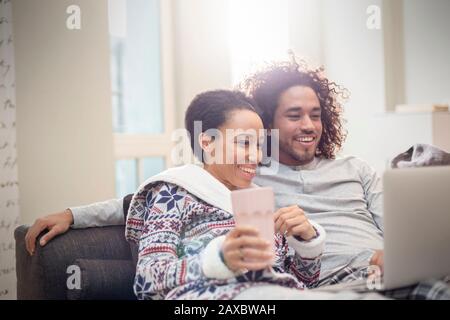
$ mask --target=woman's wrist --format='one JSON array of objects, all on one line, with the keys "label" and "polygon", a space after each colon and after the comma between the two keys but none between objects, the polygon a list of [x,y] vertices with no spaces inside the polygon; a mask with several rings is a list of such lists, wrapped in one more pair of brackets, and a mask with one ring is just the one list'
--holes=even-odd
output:
[{"label": "woman's wrist", "polygon": [[226,265],[228,267],[226,262],[225,259],[224,254],[222,248],[220,248],[219,251],[219,255],[220,259],[224,265]]},{"label": "woman's wrist", "polygon": [[74,223],[74,219],[73,214],[70,208],[66,208],[68,209],[65,209],[63,213],[64,213],[67,218],[68,221],[70,226],[72,226]]},{"label": "woman's wrist", "polygon": [[222,250],[222,246],[225,236],[220,236],[210,241],[205,248],[202,253],[202,268],[204,275],[208,278],[223,279],[227,279],[231,278],[235,276],[233,271],[229,269],[223,257],[221,257]]}]

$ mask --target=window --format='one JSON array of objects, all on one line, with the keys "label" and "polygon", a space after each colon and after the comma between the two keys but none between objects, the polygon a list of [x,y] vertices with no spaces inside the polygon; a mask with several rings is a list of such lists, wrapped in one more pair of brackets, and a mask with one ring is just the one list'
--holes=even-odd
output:
[{"label": "window", "polygon": [[135,192],[139,184],[143,182],[147,178],[152,176],[164,170],[165,168],[165,162],[163,157],[154,157],[150,158],[130,159],[120,159],[116,161],[116,197],[123,197],[128,194]]},{"label": "window", "polygon": [[[172,91],[173,86],[170,76],[170,61],[171,55],[170,38],[170,2],[158,0],[109,0],[110,41],[111,59],[111,80],[114,136],[116,167],[116,193],[118,197],[134,192],[139,185],[147,178],[165,169],[170,163],[170,153],[171,149],[170,134],[174,126]],[[165,57],[167,61],[161,58]]]}]

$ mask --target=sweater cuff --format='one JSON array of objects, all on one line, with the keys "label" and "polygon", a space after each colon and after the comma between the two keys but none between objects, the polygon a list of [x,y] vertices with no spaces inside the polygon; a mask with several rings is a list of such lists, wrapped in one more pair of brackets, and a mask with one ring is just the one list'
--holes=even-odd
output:
[{"label": "sweater cuff", "polygon": [[315,222],[310,220],[310,222],[316,231],[317,235],[316,237],[308,241],[300,241],[296,239],[292,236],[287,237],[288,244],[303,258],[312,259],[316,258],[322,254],[324,248],[326,233],[322,226]]},{"label": "sweater cuff", "polygon": [[72,207],[68,208],[72,213],[73,219],[73,223],[70,227],[74,229],[86,228],[91,227],[91,223],[92,217],[91,218],[88,211],[87,213],[85,207],[80,206],[78,207]]},{"label": "sweater cuff", "polygon": [[234,272],[229,269],[225,264],[220,257],[220,251],[223,243],[225,239],[225,236],[220,236],[210,241],[203,251],[202,256],[202,268],[204,275],[208,278],[220,279],[222,280],[231,278],[235,277]]},{"label": "sweater cuff", "polygon": [[93,227],[101,227],[115,225],[124,225],[123,203],[123,199],[112,199],[103,202],[99,202],[88,205],[75,207],[70,207],[73,217],[73,223],[70,227],[74,229]]}]

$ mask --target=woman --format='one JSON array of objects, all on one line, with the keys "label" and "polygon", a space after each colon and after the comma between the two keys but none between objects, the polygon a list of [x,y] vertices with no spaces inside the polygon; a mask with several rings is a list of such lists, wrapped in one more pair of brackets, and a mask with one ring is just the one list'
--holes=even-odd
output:
[{"label": "woman", "polygon": [[[236,299],[256,288],[284,288],[303,289],[316,286],[319,277],[320,262],[325,236],[324,230],[318,225],[308,220],[301,209],[296,206],[281,209],[274,213],[276,237],[275,263],[271,266],[272,256],[269,246],[251,226],[235,227],[230,202],[230,191],[250,187],[261,157],[261,145],[263,137],[263,124],[254,107],[254,103],[242,93],[222,90],[207,92],[199,95],[193,100],[186,113],[185,124],[190,136],[190,143],[195,155],[203,162],[204,167],[189,165],[168,170],[146,181],[134,195],[128,215],[126,226],[126,238],[139,244],[139,255],[134,288],[138,299]],[[196,121],[201,123],[201,130],[196,130]]]}]

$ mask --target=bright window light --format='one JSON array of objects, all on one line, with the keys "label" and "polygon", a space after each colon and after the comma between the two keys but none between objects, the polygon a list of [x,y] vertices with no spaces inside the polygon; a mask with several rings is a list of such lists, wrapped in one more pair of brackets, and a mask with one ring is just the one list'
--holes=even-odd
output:
[{"label": "bright window light", "polygon": [[288,5],[287,0],[230,0],[229,7],[229,39],[231,54],[232,76],[233,85],[239,83],[246,74],[250,73],[257,67],[265,62],[281,58],[286,58],[289,47],[289,36]]}]

